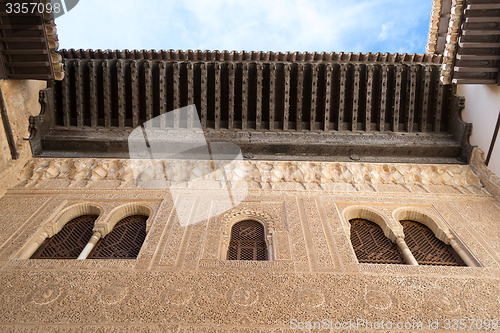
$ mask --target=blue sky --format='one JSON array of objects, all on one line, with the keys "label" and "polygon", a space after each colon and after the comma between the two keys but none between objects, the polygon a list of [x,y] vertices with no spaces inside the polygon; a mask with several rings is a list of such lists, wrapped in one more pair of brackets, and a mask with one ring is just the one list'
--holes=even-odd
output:
[{"label": "blue sky", "polygon": [[340,52],[379,52],[424,53],[432,5],[432,0],[259,0],[246,1],[212,0],[175,1],[165,0],[80,0],[75,8],[56,20],[61,48],[106,49],[186,49],[217,50]]}]

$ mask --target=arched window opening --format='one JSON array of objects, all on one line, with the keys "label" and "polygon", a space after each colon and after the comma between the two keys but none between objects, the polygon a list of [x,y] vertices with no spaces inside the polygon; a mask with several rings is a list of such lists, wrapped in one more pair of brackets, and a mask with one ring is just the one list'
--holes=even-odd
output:
[{"label": "arched window opening", "polygon": [[139,215],[133,215],[124,218],[115,225],[111,232],[98,242],[87,258],[92,259],[136,259],[146,236],[146,222],[149,216]]},{"label": "arched window opening", "polygon": [[380,226],[370,221],[363,219],[350,219],[351,229],[351,242],[357,258],[360,263],[396,264],[405,264],[405,261],[402,256],[396,245],[389,240],[384,234]]},{"label": "arched window opening", "polygon": [[94,223],[98,216],[94,215],[84,215],[75,218],[66,223],[60,231],[55,235],[45,240],[31,257],[31,259],[76,259],[82,251],[91,237]]},{"label": "arched window opening", "polygon": [[227,259],[230,260],[268,260],[267,249],[265,238],[265,233],[263,225],[259,222],[247,220],[248,221],[242,221],[234,224],[231,230],[231,238],[228,250]]},{"label": "arched window opening", "polygon": [[405,240],[414,257],[420,265],[436,265],[459,266],[466,266],[464,262],[451,246],[446,244],[437,238],[431,230],[421,223],[409,220],[402,220],[400,222],[403,227],[403,231],[405,235]]}]

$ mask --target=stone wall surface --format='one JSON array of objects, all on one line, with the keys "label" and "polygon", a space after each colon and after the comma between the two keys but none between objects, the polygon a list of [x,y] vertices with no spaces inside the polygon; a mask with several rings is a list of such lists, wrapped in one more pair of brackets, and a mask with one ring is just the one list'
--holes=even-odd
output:
[{"label": "stone wall surface", "polygon": [[[422,328],[377,330],[364,326],[319,331],[372,331],[452,332],[444,327],[447,319],[492,319],[500,319],[500,256],[499,203],[483,186],[480,173],[469,166],[278,162],[251,161],[246,164],[249,190],[244,200],[228,211],[219,214],[218,208],[228,203],[224,190],[205,187],[218,179],[216,174],[201,182],[193,180],[174,192],[164,189],[146,189],[138,187],[125,170],[128,162],[120,160],[37,160],[30,162],[0,202],[0,331],[43,332],[47,331],[188,332],[292,332],[291,319],[302,323],[328,319],[333,323],[363,320],[374,322],[422,322]],[[151,212],[146,239],[136,260],[49,260],[23,259],[26,248],[43,233],[50,233],[64,211],[83,203],[98,207],[102,214],[96,224],[109,220],[120,207],[144,206]],[[429,216],[445,233],[451,234],[477,264],[471,267],[420,266],[358,263],[350,242],[347,212],[370,211],[381,217],[389,231],[397,234],[401,227],[396,218],[402,209]],[[225,261],[224,249],[232,223],[245,218],[253,218],[264,223],[272,246],[273,261]],[[177,216],[177,210],[187,210],[193,221],[204,214],[211,217],[196,223],[181,224]],[[436,330],[428,324],[437,320],[443,329]],[[169,186],[187,179],[168,179]],[[487,331],[468,326],[464,331]],[[242,181],[234,178],[227,183]]]},{"label": "stone wall surface", "polygon": [[12,182],[19,171],[32,156],[29,141],[25,140],[29,137],[29,117],[38,115],[40,112],[40,106],[38,98],[38,92],[46,87],[46,81],[22,80],[0,80],[0,86],[4,100],[7,113],[15,144],[19,159],[13,161],[7,140],[4,122],[0,120],[0,196],[4,193],[6,189],[16,184]]}]

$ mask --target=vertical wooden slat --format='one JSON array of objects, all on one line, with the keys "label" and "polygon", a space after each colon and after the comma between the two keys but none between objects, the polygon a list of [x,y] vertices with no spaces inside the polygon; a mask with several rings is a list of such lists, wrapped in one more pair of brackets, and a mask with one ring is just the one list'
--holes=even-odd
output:
[{"label": "vertical wooden slat", "polygon": [[111,77],[110,64],[109,60],[104,60],[102,67],[103,80],[104,106],[104,127],[111,127],[111,114],[112,110],[111,97]]},{"label": "vertical wooden slat", "polygon": [[187,63],[187,77],[188,99],[188,105],[191,107],[188,109],[187,120],[187,127],[188,129],[192,129],[194,125],[194,121],[196,108],[194,104],[194,65],[192,62],[188,62],[190,63]]},{"label": "vertical wooden slat", "polygon": [[221,64],[219,63],[215,63],[215,116],[214,121],[215,119],[215,124],[214,126],[216,130],[220,129],[221,113]]},{"label": "vertical wooden slat", "polygon": [[357,131],[358,116],[359,104],[360,81],[361,66],[359,64],[355,64],[354,69],[354,74],[353,93],[353,97],[352,118],[352,131]]},{"label": "vertical wooden slat", "polygon": [[269,67],[270,73],[270,79],[269,100],[269,130],[274,130],[275,128],[275,99],[276,77],[276,64],[272,63]]},{"label": "vertical wooden slat", "polygon": [[392,128],[393,132],[398,132],[399,130],[399,116],[401,103],[402,87],[402,79],[403,65],[396,65],[395,68],[396,77],[395,90],[394,104],[393,111],[393,123]]},{"label": "vertical wooden slat", "polygon": [[297,68],[297,90],[296,111],[297,109],[296,116],[296,130],[301,132],[302,128],[302,121],[303,95],[304,73],[304,64],[300,63]]},{"label": "vertical wooden slat", "polygon": [[[70,114],[71,104],[70,83],[70,75],[68,72],[62,82],[62,86],[63,112],[63,125],[66,127],[70,126]],[[66,61],[65,66],[68,67],[72,64],[68,61]]]},{"label": "vertical wooden slat", "polygon": [[256,66],[257,66],[257,89],[256,116],[256,130],[258,130],[262,129],[262,100],[263,78],[263,64],[259,62]]},{"label": "vertical wooden slat", "polygon": [[125,79],[125,70],[124,68],[125,64],[123,60],[119,59],[116,64],[117,72],[117,91],[118,97],[117,95],[118,111],[118,126],[121,128],[125,127],[126,103]]},{"label": "vertical wooden slat", "polygon": [[91,127],[97,127],[98,119],[98,86],[97,77],[96,64],[94,60],[90,60],[88,65],[89,67],[89,76],[90,98],[90,113]]},{"label": "vertical wooden slat", "polygon": [[427,131],[427,119],[429,100],[430,87],[432,70],[431,66],[427,65],[424,68],[425,76],[424,85],[423,83],[422,105],[422,109],[420,123],[421,126],[420,129],[423,133]]},{"label": "vertical wooden slat", "polygon": [[374,69],[374,65],[372,64],[368,64],[367,67],[367,80],[366,95],[365,118],[364,122],[365,124],[365,131],[369,132],[371,129],[371,124],[372,120],[371,117],[372,111],[373,89]]},{"label": "vertical wooden slat", "polygon": [[413,127],[415,115],[416,93],[417,81],[416,83],[417,77],[417,66],[415,65],[411,65],[410,68],[410,91],[409,104],[407,108],[408,112],[407,117],[407,123],[406,125],[408,133],[413,131]]},{"label": "vertical wooden slat", "polygon": [[208,103],[207,99],[208,99],[207,93],[208,89],[207,88],[208,76],[207,67],[207,63],[203,63],[200,65],[201,69],[201,103],[200,107],[201,107],[200,113],[201,111],[201,120],[202,128],[207,128],[207,111]]},{"label": "vertical wooden slat", "polygon": [[316,121],[317,105],[318,83],[319,66],[318,65],[314,63],[311,68],[312,75],[311,96],[310,117],[310,130],[312,131],[316,130]]},{"label": "vertical wooden slat", "polygon": [[338,131],[344,130],[343,129],[344,117],[346,110],[345,111],[346,87],[347,73],[348,65],[346,64],[341,64],[340,67],[340,77],[339,98],[339,104],[338,123],[337,127]]},{"label": "vertical wooden slat", "polygon": [[153,92],[152,61],[148,60],[146,60],[144,64],[145,82],[145,101],[146,121],[152,120],[153,116]]},{"label": "vertical wooden slat", "polygon": [[178,129],[180,124],[180,109],[179,111],[180,105],[180,63],[178,62],[174,62],[172,66],[173,66],[173,94],[174,114],[173,127],[174,129]]},{"label": "vertical wooden slat", "polygon": [[326,67],[326,84],[325,95],[324,116],[324,124],[323,129],[325,132],[329,131],[330,123],[330,116],[332,105],[331,95],[332,93],[332,85],[333,67],[330,63]]},{"label": "vertical wooden slat", "polygon": [[437,86],[437,95],[435,115],[434,127],[434,131],[436,132],[440,132],[441,130],[441,119],[443,103],[444,85],[439,81],[439,77],[436,82]]},{"label": "vertical wooden slat", "polygon": [[[167,112],[167,104],[166,71],[166,63],[162,61],[158,64],[159,80],[158,79],[159,84],[159,110],[161,116]],[[159,123],[160,128],[165,128],[166,126],[166,118],[167,117],[163,116],[160,119],[160,125]]]},{"label": "vertical wooden slat", "polygon": [[229,79],[229,83],[228,87],[229,91],[228,114],[228,129],[233,129],[234,127],[235,97],[235,78],[236,64],[232,62],[231,61],[228,65]]},{"label": "vertical wooden slat", "polygon": [[140,104],[139,97],[139,86],[140,82],[139,77],[139,71],[138,64],[136,60],[132,60],[130,65],[131,69],[131,74],[132,96],[132,124],[133,128],[137,127],[139,124],[140,107],[139,102]]},{"label": "vertical wooden slat", "polygon": [[84,127],[84,101],[83,94],[84,90],[83,83],[84,85],[83,79],[82,68],[80,60],[74,63],[75,81],[76,101],[77,123],[77,127]]},{"label": "vertical wooden slat", "polygon": [[284,86],[284,100],[283,121],[283,130],[287,131],[289,129],[289,125],[290,103],[290,83],[291,69],[291,65],[287,62],[284,67],[284,73],[285,77]]},{"label": "vertical wooden slat", "polygon": [[248,63],[243,63],[242,78],[242,123],[241,128],[244,130],[248,129],[247,128],[248,114],[248,90],[249,74]]},{"label": "vertical wooden slat", "polygon": [[379,125],[379,131],[383,132],[384,130],[385,132],[385,118],[387,106],[388,90],[387,91],[388,80],[388,76],[389,66],[385,64],[381,67],[382,84],[380,100],[380,104]]}]

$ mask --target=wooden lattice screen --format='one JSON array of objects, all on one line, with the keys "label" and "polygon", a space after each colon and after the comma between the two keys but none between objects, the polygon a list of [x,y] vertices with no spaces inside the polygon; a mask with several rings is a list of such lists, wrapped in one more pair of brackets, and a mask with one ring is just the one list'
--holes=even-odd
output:
[{"label": "wooden lattice screen", "polygon": [[404,220],[399,222],[401,222],[405,236],[405,240],[413,255],[420,265],[437,265],[460,266],[467,266],[458,255],[451,246],[446,244],[439,240],[429,228],[422,224],[414,221]]},{"label": "wooden lattice screen", "polygon": [[57,234],[50,238],[46,239],[32,256],[31,259],[76,259],[88,242],[92,235],[92,230],[97,216],[93,215],[85,215],[83,216],[77,217],[66,223],[62,229]]},{"label": "wooden lattice screen", "polygon": [[146,224],[147,216],[139,215],[134,215],[126,217],[117,223],[111,232],[98,242],[88,257],[90,259],[135,259],[137,256],[144,241],[146,234]]},{"label": "wooden lattice screen", "polygon": [[376,224],[370,221],[363,219],[350,219],[351,229],[351,242],[358,260],[361,263],[397,264],[406,264],[396,245],[389,240],[384,234],[381,228]]},{"label": "wooden lattice screen", "polygon": [[232,227],[230,244],[229,245],[227,259],[230,260],[267,260],[267,248],[265,240],[265,236],[264,227],[260,223],[253,221],[243,221],[237,223]]}]

